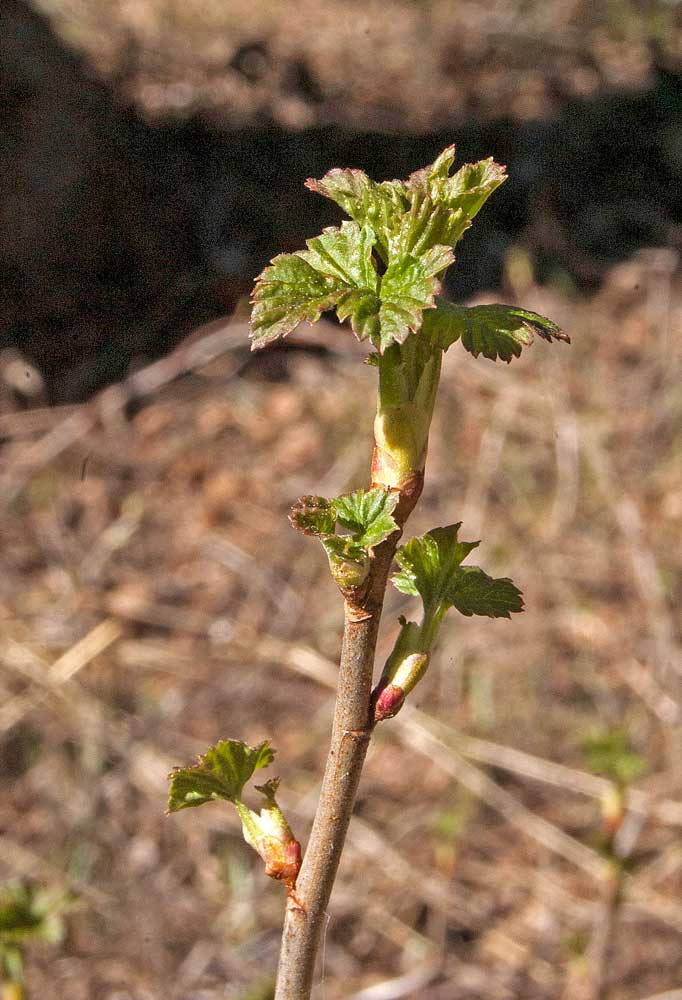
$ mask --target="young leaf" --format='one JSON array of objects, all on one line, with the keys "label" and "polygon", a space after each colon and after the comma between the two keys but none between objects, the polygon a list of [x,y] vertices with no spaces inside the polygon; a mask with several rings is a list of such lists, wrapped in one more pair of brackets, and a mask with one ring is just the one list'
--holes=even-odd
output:
[{"label": "young leaf", "polygon": [[303,496],[292,506],[289,518],[292,527],[304,534],[319,536],[332,535],[335,529],[336,519],[336,510],[334,501],[318,496]]},{"label": "young leaf", "polygon": [[459,523],[447,527],[434,529],[423,536],[413,539],[397,551],[396,558],[402,570],[393,577],[393,584],[403,593],[421,596],[424,606],[424,631],[428,634],[432,624],[437,622],[449,607],[454,607],[466,616],[477,615],[509,618],[510,614],[523,611],[522,594],[508,578],[493,579],[477,567],[460,567],[461,562],[480,543],[476,542],[459,542],[458,537]]},{"label": "young leaf", "polygon": [[[359,490],[353,493],[329,500],[319,497],[301,497],[292,508],[290,518],[293,527],[305,534],[318,536],[328,556],[332,575],[342,590],[361,587],[368,575],[370,566],[370,550],[399,528],[392,515],[398,500],[398,494],[379,489],[369,491]],[[337,523],[352,533],[344,535],[334,533]]]},{"label": "young leaf", "polygon": [[[415,190],[412,194],[410,210],[402,216],[398,230],[389,240],[390,253],[395,256],[407,253],[419,256],[436,247],[443,253],[441,271],[454,261],[454,257],[450,248],[455,246],[471,224],[467,217],[461,209],[453,210],[447,205],[436,202],[425,192]],[[443,254],[449,250],[449,257]]]},{"label": "young leaf", "polygon": [[475,217],[493,192],[507,179],[506,168],[498,164],[491,157],[473,164],[465,164],[452,176],[438,183],[439,195],[453,209],[461,209],[470,221]]},{"label": "young leaf", "polygon": [[462,522],[442,528],[436,528],[420,537],[414,538],[396,552],[396,559],[402,570],[393,576],[393,582],[397,589],[406,594],[422,597],[425,608],[436,607],[446,602],[453,578],[459,565],[473,549],[479,546],[479,542],[459,542],[457,535]]},{"label": "young leaf", "polygon": [[379,316],[380,320],[380,329],[379,342],[375,345],[382,353],[392,342],[403,343],[409,334],[421,328],[423,310],[433,307],[436,295],[440,289],[440,283],[434,275],[429,272],[429,263],[407,254],[391,261],[381,281],[380,295],[381,301]]},{"label": "young leaf", "polygon": [[350,317],[352,330],[360,341],[368,339],[374,344],[380,343],[380,300],[374,292],[368,289],[354,289],[344,294],[337,304],[336,311],[339,321],[343,322]]},{"label": "young leaf", "polygon": [[512,613],[522,612],[523,608],[523,598],[520,590],[507,578],[493,578],[477,567],[460,567],[448,593],[448,597],[453,606],[465,616],[485,616],[493,618],[510,618]]},{"label": "young leaf", "polygon": [[206,802],[222,799],[235,803],[240,800],[244,786],[256,770],[268,766],[274,758],[275,753],[266,741],[254,748],[235,740],[223,740],[199,756],[197,765],[186,768],[176,767],[169,776],[170,783],[168,807],[169,814],[185,808],[198,806]]},{"label": "young leaf", "polygon": [[361,546],[369,548],[376,546],[399,528],[392,515],[399,499],[398,492],[388,492],[381,489],[366,491],[361,489],[355,492],[338,498],[334,501],[337,520],[344,527],[351,531],[354,541]]},{"label": "young leaf", "polygon": [[319,272],[304,259],[296,254],[283,254],[274,258],[271,265],[262,272],[257,279],[253,294],[251,322],[252,350],[261,348],[273,341],[290,333],[303,321],[316,322],[323,312],[333,307],[348,290],[347,285],[336,276]]},{"label": "young leaf", "polygon": [[451,144],[442,151],[433,163],[412,173],[405,184],[410,192],[418,190],[431,195],[440,183],[448,178],[450,169],[454,162],[456,149],[455,145]]},{"label": "young leaf", "polygon": [[378,276],[373,264],[371,253],[376,240],[375,232],[367,226],[360,227],[357,223],[344,221],[340,227],[327,227],[321,235],[307,241],[308,251],[298,251],[296,255],[320,273],[337,279],[347,286],[375,292],[377,288]]},{"label": "young leaf", "polygon": [[447,209],[452,214],[461,213],[461,219],[466,220],[462,230],[451,245],[458,240],[488,198],[507,178],[505,167],[495,163],[492,157],[473,164],[465,164],[450,178],[449,171],[454,161],[455,147],[451,145],[443,151],[432,165],[412,174],[406,183],[409,198],[414,199],[416,195],[427,196],[434,205]]},{"label": "young leaf", "polygon": [[480,353],[492,360],[500,359],[508,363],[515,357],[519,357],[524,346],[531,346],[536,334],[550,342],[554,340],[570,343],[570,338],[553,322],[535,313],[512,306],[497,304],[468,307],[454,305],[439,298],[436,308],[424,314],[423,332],[435,344],[446,350],[461,337],[464,347],[477,358]]},{"label": "young leaf", "polygon": [[304,183],[309,190],[316,192],[334,201],[355,221],[361,225],[369,225],[377,235],[378,248],[384,261],[387,262],[388,235],[396,231],[401,216],[408,206],[405,185],[399,181],[374,182],[361,169],[331,169],[320,181],[310,178]]}]

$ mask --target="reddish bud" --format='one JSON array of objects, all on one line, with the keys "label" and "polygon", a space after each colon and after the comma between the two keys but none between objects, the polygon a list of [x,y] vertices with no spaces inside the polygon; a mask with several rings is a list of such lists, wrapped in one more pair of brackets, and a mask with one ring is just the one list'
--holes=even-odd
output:
[{"label": "reddish bud", "polygon": [[400,687],[393,684],[389,684],[380,691],[374,700],[373,718],[375,723],[394,717],[400,710],[405,700],[405,691]]}]

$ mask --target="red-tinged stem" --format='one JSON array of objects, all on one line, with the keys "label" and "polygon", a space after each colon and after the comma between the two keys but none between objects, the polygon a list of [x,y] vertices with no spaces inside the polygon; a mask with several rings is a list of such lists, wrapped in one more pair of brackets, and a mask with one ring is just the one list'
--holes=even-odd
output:
[{"label": "red-tinged stem", "polygon": [[287,908],[281,948],[275,1000],[309,1000],[322,927],[342,852],[373,727],[370,717],[370,700],[377,636],[389,571],[402,530],[421,493],[424,474],[419,474],[400,488],[400,500],[393,515],[400,529],[375,549],[366,595],[356,603],[346,602],[344,630],[337,695],[330,749],[317,810],[295,893]]}]

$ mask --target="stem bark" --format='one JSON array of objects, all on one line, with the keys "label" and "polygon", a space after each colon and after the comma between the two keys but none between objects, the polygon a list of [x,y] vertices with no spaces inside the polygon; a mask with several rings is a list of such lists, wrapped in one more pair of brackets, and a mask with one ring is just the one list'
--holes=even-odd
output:
[{"label": "stem bark", "polygon": [[286,912],[279,963],[275,1000],[309,1000],[312,987],[316,958],[327,907],[337,872],[373,727],[370,717],[370,700],[377,636],[389,572],[402,529],[421,494],[424,477],[421,473],[400,488],[400,500],[393,515],[400,529],[375,549],[366,596],[357,603],[346,602],[338,687],[330,747],[318,805],[308,845],[296,886],[295,897],[290,899]]}]

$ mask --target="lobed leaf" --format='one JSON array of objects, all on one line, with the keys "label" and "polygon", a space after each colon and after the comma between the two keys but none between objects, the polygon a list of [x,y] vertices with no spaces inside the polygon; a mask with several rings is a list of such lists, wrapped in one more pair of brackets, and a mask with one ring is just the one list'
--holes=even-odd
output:
[{"label": "lobed leaf", "polygon": [[338,522],[350,531],[355,542],[362,547],[369,548],[376,546],[399,528],[392,515],[399,500],[399,493],[376,489],[366,491],[361,489],[353,493],[335,499],[336,514]]},{"label": "lobed leaf", "polygon": [[460,564],[475,547],[479,546],[479,542],[460,542],[457,537],[461,522],[442,528],[436,528],[422,536],[414,538],[396,552],[396,559],[401,568],[400,572],[394,575],[393,582],[397,589],[406,594],[422,597],[425,606],[437,606],[446,601],[453,575]]},{"label": "lobed leaf", "polygon": [[473,164],[465,164],[451,177],[438,181],[439,197],[454,210],[461,209],[469,220],[474,218],[494,191],[507,179],[505,166],[498,164],[491,157]]},{"label": "lobed leaf", "polygon": [[489,197],[507,178],[506,168],[496,163],[492,157],[473,164],[465,164],[452,176],[448,176],[455,157],[455,146],[449,146],[439,156],[433,164],[413,173],[406,183],[409,197],[414,201],[420,197],[429,199],[433,205],[460,219],[463,226],[456,236],[457,230],[453,230],[453,244],[458,240]]},{"label": "lobed leaf", "polygon": [[402,570],[393,576],[393,584],[403,593],[421,597],[424,605],[426,623],[442,614],[450,607],[454,607],[466,616],[478,615],[496,618],[502,617],[509,618],[510,614],[523,611],[523,598],[517,587],[507,578],[494,579],[477,567],[461,567],[461,563],[479,543],[458,541],[460,523],[442,528],[437,528],[420,537],[413,539],[397,551],[396,558]]},{"label": "lobed leaf", "polygon": [[538,314],[512,306],[497,304],[468,307],[451,304],[439,298],[435,309],[424,315],[423,331],[433,343],[446,350],[460,338],[464,347],[477,358],[480,353],[491,360],[502,360],[508,363],[515,357],[519,357],[523,347],[532,345],[535,334],[550,342],[554,340],[570,343],[570,338],[556,324]]},{"label": "lobed leaf", "polygon": [[336,309],[337,317],[341,323],[350,317],[352,331],[360,341],[368,339],[374,344],[380,343],[380,299],[374,292],[367,289],[355,289],[346,293],[338,302]]},{"label": "lobed leaf", "polygon": [[493,618],[510,618],[512,613],[522,612],[524,605],[522,593],[509,578],[493,578],[477,567],[460,567],[447,594],[452,605],[465,616],[485,616]]},{"label": "lobed leaf", "polygon": [[320,180],[309,178],[305,183],[306,187],[334,201],[358,224],[370,226],[376,234],[382,258],[386,261],[387,253],[387,235],[397,229],[401,215],[408,206],[405,185],[399,181],[386,181],[378,183],[371,180],[364,171],[356,169],[342,169],[336,168],[331,170]]},{"label": "lobed leaf", "polygon": [[252,349],[258,349],[281,337],[288,335],[303,321],[315,323],[323,312],[333,307],[347,290],[347,286],[336,276],[320,273],[298,254],[283,254],[274,258],[271,264],[257,278],[252,298],[251,331]]},{"label": "lobed leaf", "polygon": [[175,768],[169,776],[170,783],[168,807],[169,813],[219,799],[239,803],[244,786],[256,770],[268,766],[276,756],[266,740],[254,748],[240,741],[225,739],[199,756],[197,765],[186,768]]},{"label": "lobed leaf", "polygon": [[295,256],[305,261],[319,273],[337,279],[346,286],[376,292],[378,277],[372,261],[372,249],[376,242],[376,236],[373,230],[366,226],[360,227],[357,223],[344,221],[340,227],[327,227],[321,235],[307,241],[308,250],[298,252]]},{"label": "lobed leaf", "polygon": [[[368,339],[381,354],[392,343],[403,343],[408,336],[421,330],[424,311],[434,306],[440,286],[437,278],[454,260],[453,249],[486,199],[505,178],[504,168],[489,160],[463,166],[453,177],[448,176],[454,159],[454,147],[447,147],[432,165],[412,174],[407,181],[373,182],[363,171],[334,169],[319,180],[308,179],[305,185],[338,203],[353,219],[324,230],[321,235],[307,241],[307,250],[276,257],[257,279],[252,300],[252,349],[258,348],[288,334],[302,321],[315,322],[325,310],[336,308],[340,322],[350,319],[353,331],[360,340]],[[380,275],[374,255],[376,251],[386,268]]]},{"label": "lobed leaf", "polygon": [[410,333],[418,331],[422,324],[423,310],[434,307],[436,295],[440,289],[440,283],[421,259],[406,254],[393,260],[389,265],[382,279],[380,292],[381,302],[379,315],[380,321],[379,343],[375,345],[382,353],[392,342],[403,343]]}]

